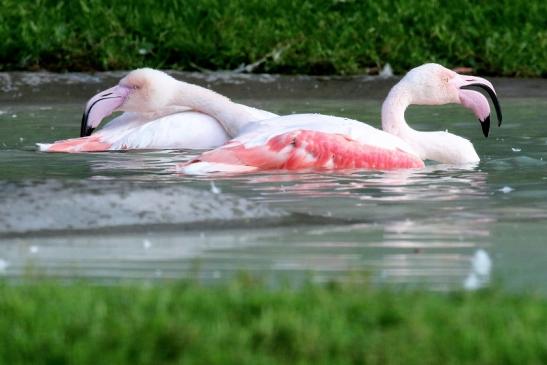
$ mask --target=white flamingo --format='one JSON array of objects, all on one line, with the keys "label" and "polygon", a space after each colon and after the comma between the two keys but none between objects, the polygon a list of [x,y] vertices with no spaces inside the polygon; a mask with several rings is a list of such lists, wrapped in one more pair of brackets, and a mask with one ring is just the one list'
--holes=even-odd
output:
[{"label": "white flamingo", "polygon": [[[228,172],[233,173],[275,169],[346,169],[350,168],[379,169],[422,168],[425,159],[450,164],[465,164],[479,162],[479,157],[470,141],[459,136],[446,132],[423,132],[412,129],[405,121],[404,112],[410,104],[435,105],[454,103],[460,104],[472,110],[481,123],[484,135],[488,135],[490,123],[490,108],[487,100],[481,93],[467,88],[480,87],[487,91],[493,101],[500,125],[502,116],[494,88],[490,82],[480,77],[461,75],[438,64],[426,64],[410,70],[391,90],[382,107],[382,131],[355,120],[318,114],[298,114],[283,116],[246,124],[239,123],[238,119],[228,118],[232,113],[237,114],[238,107],[226,99],[204,99],[214,103],[205,108],[198,109],[213,116],[236,137],[226,144],[203,154],[191,162],[177,166],[178,171],[189,174],[198,174],[216,172]],[[200,105],[196,95],[186,95],[182,103],[191,107]]]},{"label": "white flamingo", "polygon": [[[227,98],[207,89],[179,81],[161,71],[150,69],[138,69],[130,73],[120,81],[118,85],[95,95],[87,103],[82,120],[81,137],[58,141],[51,144],[38,144],[39,150],[49,152],[92,152],[112,150],[141,149],[179,149],[183,148],[200,149],[214,148],[225,143],[232,135],[213,117],[196,109],[178,102],[177,94],[181,88],[183,93],[194,93],[205,98],[199,104],[207,110],[207,97],[228,103],[237,111],[238,123],[265,119],[275,117],[273,113],[230,102]],[[103,119],[117,110],[126,112],[111,121],[101,129],[92,134]]]}]

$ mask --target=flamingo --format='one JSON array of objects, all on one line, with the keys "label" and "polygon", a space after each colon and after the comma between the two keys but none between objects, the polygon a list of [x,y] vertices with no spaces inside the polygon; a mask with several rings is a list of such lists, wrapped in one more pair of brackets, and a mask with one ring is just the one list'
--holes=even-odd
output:
[{"label": "flamingo", "polygon": [[[490,107],[485,96],[469,88],[476,87],[484,89],[490,96],[495,107],[499,126],[502,120],[501,110],[494,88],[488,80],[473,76],[461,75],[440,65],[430,63],[413,68],[392,88],[382,106],[382,131],[356,120],[319,114],[295,114],[249,123],[241,127],[235,138],[222,146],[204,153],[196,159],[187,163],[177,165],[177,171],[187,174],[202,174],[218,172],[239,173],[276,169],[292,170],[305,169],[361,169],[386,170],[424,167],[424,159],[449,164],[464,164],[477,163],[480,159],[470,141],[457,135],[442,131],[424,132],[412,129],[405,121],[404,112],[410,104],[433,105],[456,103],[472,110],[482,126],[483,133],[487,138],[490,127]],[[228,101],[222,105],[217,105],[209,112],[229,129],[231,123],[215,113],[222,109],[225,113],[233,108]]]},{"label": "flamingo", "polygon": [[[182,148],[199,149],[210,149],[226,143],[232,135],[213,117],[199,110],[207,108],[208,103],[207,98],[228,103],[233,107],[233,116],[238,118],[237,123],[228,117],[227,121],[235,124],[275,117],[276,114],[231,102],[225,97],[210,90],[180,81],[158,70],[145,68],[132,71],[115,86],[94,96],[87,102],[82,121],[80,138],[76,138],[58,141],[51,144],[38,143],[39,150],[47,152],[92,152],[112,150],[141,149],[178,149]],[[199,98],[199,105],[194,109],[179,102],[177,93],[194,94]],[[103,119],[116,111],[126,112],[117,117],[95,133],[93,133]]]}]

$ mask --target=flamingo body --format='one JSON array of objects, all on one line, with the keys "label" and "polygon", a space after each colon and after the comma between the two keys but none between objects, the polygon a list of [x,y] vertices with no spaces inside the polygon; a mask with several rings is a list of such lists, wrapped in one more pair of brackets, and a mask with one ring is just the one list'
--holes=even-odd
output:
[{"label": "flamingo body", "polygon": [[[53,144],[38,144],[39,150],[49,152],[91,152],[113,150],[140,149],[208,149],[222,145],[237,133],[239,128],[252,121],[272,118],[278,115],[269,112],[232,102],[227,98],[208,89],[177,80],[162,71],[144,68],[131,72],[116,85],[95,95],[87,102],[81,124],[81,137],[54,142]],[[103,119],[116,111],[126,112],[113,120],[101,129],[93,133]]]},{"label": "flamingo body", "polygon": [[[437,105],[457,103],[472,110],[481,124],[484,135],[488,136],[490,121],[490,109],[487,99],[480,93],[466,89],[473,86],[487,90],[494,104],[501,125],[501,110],[492,84],[483,78],[458,74],[438,64],[425,64],[411,70],[392,88],[382,106],[382,131],[360,122],[348,119],[318,114],[299,114],[284,116],[238,126],[236,137],[226,145],[204,153],[195,160],[176,167],[179,171],[189,174],[224,172],[234,173],[276,169],[294,170],[303,169],[341,169],[356,168],[381,170],[424,167],[424,159],[453,164],[475,164],[481,160],[469,140],[447,132],[423,132],[412,129],[406,122],[404,114],[408,105]],[[220,101],[222,106],[229,108],[229,101]]]},{"label": "flamingo body", "polygon": [[40,151],[53,152],[93,152],[113,150],[158,149],[207,149],[217,147],[228,141],[229,137],[224,129],[214,118],[202,113],[190,111],[185,111],[151,120],[144,114],[127,112],[116,118],[99,131],[89,136],[58,141],[51,144],[38,144]]},{"label": "flamingo body", "polygon": [[301,114],[285,116],[249,124],[242,132],[242,134],[225,145],[201,155],[198,160],[179,166],[180,170],[186,173],[233,172],[248,172],[258,170],[282,169],[287,170],[312,169],[348,169],[357,168],[383,170],[406,168],[422,168],[424,164],[411,147],[399,138],[360,122],[345,118],[316,114]]}]

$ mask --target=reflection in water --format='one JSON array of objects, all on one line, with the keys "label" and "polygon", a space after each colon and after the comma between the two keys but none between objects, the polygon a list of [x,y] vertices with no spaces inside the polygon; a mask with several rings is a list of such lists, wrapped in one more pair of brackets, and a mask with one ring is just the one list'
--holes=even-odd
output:
[{"label": "reflection in water", "polygon": [[[465,175],[466,170],[460,170],[441,169],[435,166],[431,166],[421,170],[411,170],[376,172],[369,172],[327,173],[292,174],[252,178],[246,183],[259,185],[256,190],[262,192],[262,196],[272,196],[290,194],[301,196],[348,196],[357,193],[360,193],[352,198],[367,201],[392,201],[428,199],[438,200],[457,200],[464,196],[474,195],[479,196],[483,195],[486,176],[484,173],[472,171]],[[275,186],[271,183],[281,183]]]},{"label": "reflection in water", "polygon": [[[472,256],[476,245],[471,242],[463,242],[456,245],[436,243],[429,244],[400,245],[395,241],[386,246],[379,242],[333,241],[316,236],[317,232],[311,232],[282,229],[271,230],[262,229],[230,232],[215,231],[149,233],[145,235],[132,234],[118,235],[78,235],[74,237],[33,237],[5,240],[2,245],[2,266],[0,273],[6,276],[17,277],[32,274],[62,277],[88,277],[100,279],[126,278],[162,279],[188,277],[210,280],[228,277],[241,270],[265,276],[274,275],[308,278],[318,281],[355,279],[357,273],[367,273],[368,280],[378,283],[411,284],[425,285],[434,289],[443,289],[463,287],[473,289],[488,282],[490,271],[485,272],[476,269]],[[369,234],[379,239],[381,235],[375,227],[353,227],[353,234]],[[292,234],[298,234],[300,243],[290,243],[286,240]]]},{"label": "reflection in water", "polygon": [[[465,169],[433,164],[421,170],[377,172],[350,171],[336,172],[275,173],[231,176],[188,177],[175,174],[171,167],[196,155],[186,152],[93,154],[88,159],[91,174],[89,184],[70,182],[25,190],[37,207],[47,199],[67,199],[84,210],[90,210],[90,200],[82,198],[92,193],[108,206],[125,208],[142,199],[146,200],[148,209],[166,210],[167,206],[178,206],[176,222],[185,222],[186,217],[202,217],[199,226],[172,226],[169,230],[159,229],[137,215],[138,232],[127,231],[127,218],[117,232],[115,213],[108,218],[108,231],[93,225],[94,232],[68,232],[66,222],[48,227],[48,235],[38,234],[6,237],[0,249],[0,257],[6,264],[2,274],[17,277],[31,271],[64,277],[81,276],[106,279],[117,278],[142,278],[153,279],[195,276],[205,280],[224,278],[242,269],[264,275],[287,275],[320,281],[355,279],[356,273],[366,273],[367,279],[377,283],[424,285],[436,289],[479,286],[487,282],[483,275],[469,285],[472,254],[480,247],[487,247],[490,235],[489,226],[496,218],[481,211],[473,212],[465,207],[470,202],[477,206],[488,197],[487,174],[471,167]],[[235,195],[247,200],[246,209],[251,209],[252,203],[265,204],[275,211],[291,213],[273,225],[254,213],[254,227],[237,228],[233,221],[234,215],[207,215],[222,207],[211,208],[211,202],[229,200]],[[198,201],[207,201],[207,209],[198,214],[199,205],[191,195],[196,195]],[[218,219],[226,220],[218,226]],[[124,217],[132,214],[125,210]],[[56,215],[54,209],[47,214]]]}]

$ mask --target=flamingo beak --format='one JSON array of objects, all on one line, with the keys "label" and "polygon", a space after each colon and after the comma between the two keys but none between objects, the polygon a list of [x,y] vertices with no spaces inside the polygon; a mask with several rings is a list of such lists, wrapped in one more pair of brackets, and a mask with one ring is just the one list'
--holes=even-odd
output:
[{"label": "flamingo beak", "polygon": [[87,102],[82,119],[81,126],[80,137],[89,136],[104,118],[108,116],[118,109],[125,101],[131,90],[130,88],[119,85],[103,91],[94,96]]},{"label": "flamingo beak", "polygon": [[462,105],[472,110],[479,120],[484,136],[488,137],[490,126],[490,107],[488,101],[485,96],[472,89],[475,88],[480,88],[486,91],[490,97],[495,108],[498,122],[498,126],[501,126],[502,120],[502,114],[498,99],[492,84],[488,80],[478,77],[462,75],[458,75],[454,80],[455,85],[459,90],[459,98]]}]

